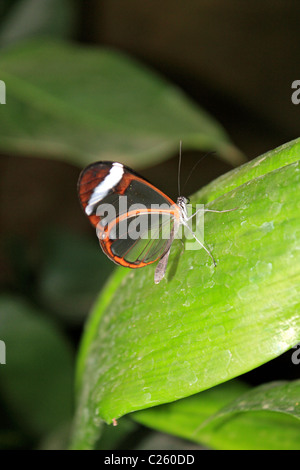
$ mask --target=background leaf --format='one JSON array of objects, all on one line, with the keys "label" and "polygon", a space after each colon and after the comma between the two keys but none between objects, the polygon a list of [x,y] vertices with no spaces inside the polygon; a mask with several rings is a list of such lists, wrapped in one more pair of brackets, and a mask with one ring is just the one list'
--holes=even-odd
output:
[{"label": "background leaf", "polygon": [[7,106],[1,108],[0,129],[0,150],[25,155],[42,155],[67,160],[82,166],[95,160],[118,160],[131,164],[138,159],[140,167],[167,157],[179,147],[179,140],[183,139],[185,148],[208,149],[218,151],[223,158],[233,163],[242,162],[241,154],[234,148],[222,127],[211,117],[192,103],[180,90],[128,57],[110,50],[82,47],[55,42],[38,41],[4,51],[0,59],[1,79],[5,81],[7,90]]},{"label": "background leaf", "polygon": [[[118,270],[94,307],[79,358],[79,398],[73,446],[90,446],[97,433],[97,423],[101,418],[109,422],[129,412],[176,400],[216,385],[248,371],[279,355],[297,343],[300,337],[299,304],[300,253],[299,246],[299,192],[300,180],[299,161],[294,162],[293,147],[297,155],[298,142],[293,142],[284,164],[280,148],[269,154],[268,172],[264,166],[261,177],[256,169],[256,177],[224,194],[207,206],[219,209],[240,208],[227,214],[207,214],[205,222],[205,238],[219,263],[216,270],[204,250],[187,251],[180,257],[181,246],[173,251],[166,279],[157,286],[153,282],[154,267],[128,272],[124,269]],[[250,171],[266,160],[259,156],[249,167]],[[231,172],[233,187],[240,179],[239,171]],[[245,173],[247,167],[242,167],[240,172]],[[278,158],[283,166],[278,168]]]},{"label": "background leaf", "polygon": [[[273,382],[259,386],[243,394],[238,398],[220,410],[206,422],[202,423],[204,427],[218,422],[219,425],[221,419],[224,421],[235,414],[244,412],[255,411],[271,411],[288,415],[300,420],[300,379],[292,382],[283,381],[277,382]],[[299,437],[300,435],[300,426],[299,428]]]},{"label": "background leaf", "polygon": [[[167,404],[134,413],[130,416],[136,421],[157,430],[166,432],[217,449],[300,449],[300,425],[295,418],[299,416],[295,405],[299,398],[299,382],[295,382],[279,384],[267,384],[247,391],[247,386],[235,379],[190,397]],[[292,416],[283,415],[282,413],[292,414]]]},{"label": "background leaf", "polygon": [[73,410],[73,354],[68,342],[56,326],[37,311],[31,305],[19,298],[6,295],[2,295],[0,302],[1,319],[0,326],[0,336],[6,346],[6,364],[1,366],[0,373],[0,392],[2,398],[21,426],[25,427],[34,436],[44,435],[58,427],[70,422]]}]

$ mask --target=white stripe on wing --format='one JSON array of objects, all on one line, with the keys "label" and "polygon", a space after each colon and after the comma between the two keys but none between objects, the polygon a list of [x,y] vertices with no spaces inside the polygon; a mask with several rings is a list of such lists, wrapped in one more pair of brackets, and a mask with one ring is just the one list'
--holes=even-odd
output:
[{"label": "white stripe on wing", "polygon": [[113,164],[109,172],[102,182],[95,187],[93,192],[85,209],[85,211],[88,216],[92,214],[94,209],[94,206],[102,200],[109,192],[113,188],[120,182],[124,173],[124,168],[122,164],[118,163],[113,163]]}]

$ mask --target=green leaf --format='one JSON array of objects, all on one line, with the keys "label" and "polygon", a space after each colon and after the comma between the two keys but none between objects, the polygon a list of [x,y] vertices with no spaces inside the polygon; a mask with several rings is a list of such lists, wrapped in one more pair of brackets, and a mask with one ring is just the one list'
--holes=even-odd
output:
[{"label": "green leaf", "polygon": [[141,167],[159,160],[165,159],[178,149],[181,138],[186,149],[212,149],[232,163],[241,162],[242,157],[230,142],[224,130],[216,121],[190,101],[180,90],[125,55],[110,50],[85,47],[63,43],[38,41],[30,43],[4,51],[0,59],[1,79],[6,82],[7,96],[7,105],[1,107],[0,131],[0,150],[25,155],[42,155],[66,160],[83,166],[95,160],[118,160]]},{"label": "green leaf", "polygon": [[299,160],[300,152],[300,139],[296,139],[278,147],[247,163],[221,176],[198,191],[194,197],[195,200],[201,200],[202,203],[206,203],[215,199],[224,194],[233,190],[239,186],[243,185],[258,177],[265,175],[270,172],[281,168]]},{"label": "green leaf", "polygon": [[[154,266],[128,272],[123,268],[117,271],[95,305],[85,333],[78,363],[78,382],[79,398],[74,437],[74,447],[91,446],[97,434],[97,420],[103,419],[108,422],[130,412],[183,398],[214,386],[246,372],[276,357],[297,343],[300,338],[299,298],[300,288],[300,206],[299,195],[300,183],[299,140],[281,148],[277,149],[230,173],[219,181],[221,189],[218,193],[216,185],[211,185],[212,198],[207,190],[203,190],[209,208],[222,210],[238,207],[236,211],[220,214],[208,213],[205,217],[205,239],[218,262],[216,269],[204,250],[181,251],[180,244],[173,246],[166,277],[158,286],[153,283]],[[197,196],[197,203],[204,200],[200,198],[201,192]]]},{"label": "green leaf", "polygon": [[210,433],[202,429],[201,424],[207,420],[211,415],[219,411],[219,409],[230,403],[248,389],[248,386],[236,380],[233,380],[195,395],[163,405],[153,407],[149,409],[136,412],[131,414],[131,418],[135,421],[156,430],[172,434],[179,437],[203,444],[212,446],[215,442]]},{"label": "green leaf", "polygon": [[[239,413],[253,411],[271,411],[288,415],[300,420],[300,380],[296,380],[291,382],[283,381],[277,382],[273,382],[259,386],[247,392],[231,403],[220,410],[206,422],[202,426],[207,426],[213,424],[217,421],[219,426],[220,420],[226,420],[233,415]],[[300,422],[299,424],[299,432],[300,430]]]},{"label": "green leaf", "polygon": [[57,327],[29,304],[21,299],[2,294],[0,301],[1,318],[0,323],[0,339],[5,342],[6,350],[6,365],[0,365],[0,392],[7,407],[27,432],[35,436],[48,433],[59,426],[71,420],[73,408],[73,361],[72,352],[66,339]]},{"label": "green leaf", "polygon": [[300,449],[299,437],[300,425],[295,418],[299,418],[299,381],[288,383],[271,383],[246,391],[248,387],[236,381],[230,381],[190,397],[167,404],[134,413],[131,417],[136,421],[157,430],[173,434],[210,447],[218,449]]}]

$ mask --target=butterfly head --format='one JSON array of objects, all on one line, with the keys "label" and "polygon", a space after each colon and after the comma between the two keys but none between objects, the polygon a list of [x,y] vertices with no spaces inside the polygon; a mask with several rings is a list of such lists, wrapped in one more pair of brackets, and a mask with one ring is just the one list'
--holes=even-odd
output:
[{"label": "butterfly head", "polygon": [[186,205],[190,202],[189,198],[187,198],[183,196],[179,196],[177,199],[177,204],[181,209],[185,209]]}]

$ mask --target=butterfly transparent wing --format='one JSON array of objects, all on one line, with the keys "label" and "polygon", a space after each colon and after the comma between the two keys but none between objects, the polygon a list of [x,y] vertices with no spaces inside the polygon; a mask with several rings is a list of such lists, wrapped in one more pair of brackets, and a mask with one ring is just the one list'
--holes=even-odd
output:
[{"label": "butterfly transparent wing", "polygon": [[[98,162],[89,166],[81,173],[78,184],[78,193],[81,204],[92,225],[96,227],[98,239],[105,254],[118,264],[134,268],[144,266],[158,260],[168,251],[173,239],[172,234],[176,229],[180,215],[178,206],[166,195],[132,170],[125,166],[111,162]],[[111,178],[111,171],[114,166],[121,168],[122,178]],[[108,185],[108,179],[114,179],[115,184]]]},{"label": "butterfly transparent wing", "polygon": [[110,229],[106,232],[106,236],[99,236],[101,246],[104,252],[116,262],[120,264],[132,267],[140,267],[154,262],[162,257],[169,249],[174,237],[173,235],[178,225],[177,220],[173,213],[169,212],[158,213],[151,213],[142,213],[119,219],[115,224],[111,224]]}]

